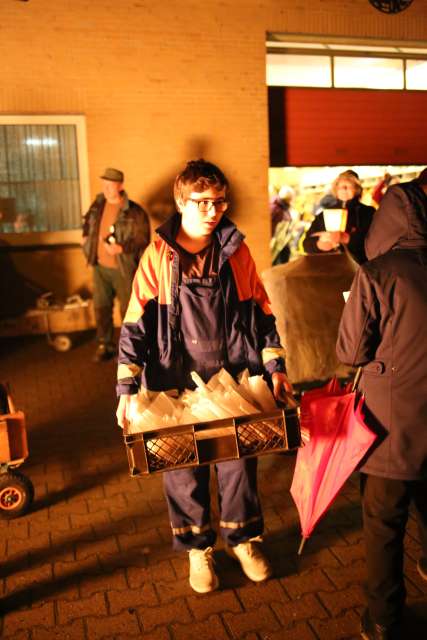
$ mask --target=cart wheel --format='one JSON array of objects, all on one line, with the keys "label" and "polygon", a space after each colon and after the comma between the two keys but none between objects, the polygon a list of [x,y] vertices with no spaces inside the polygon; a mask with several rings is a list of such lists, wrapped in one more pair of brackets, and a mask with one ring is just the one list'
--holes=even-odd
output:
[{"label": "cart wheel", "polygon": [[0,476],[0,518],[7,519],[15,518],[26,513],[34,497],[34,488],[32,483],[26,476],[15,470],[10,470]]},{"label": "cart wheel", "polygon": [[51,344],[56,351],[63,352],[70,350],[72,343],[70,338],[67,335],[61,334],[53,337],[51,341]]}]

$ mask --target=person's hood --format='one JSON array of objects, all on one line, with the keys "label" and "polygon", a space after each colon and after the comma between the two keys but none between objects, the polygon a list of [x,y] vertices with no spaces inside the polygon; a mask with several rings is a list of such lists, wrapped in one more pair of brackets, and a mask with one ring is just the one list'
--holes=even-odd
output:
[{"label": "person's hood", "polygon": [[[221,264],[235,252],[243,241],[245,236],[241,233],[230,219],[224,215],[212,234],[217,238],[221,251]],[[176,239],[181,223],[181,215],[175,212],[166,222],[156,229],[159,236],[163,239],[171,246],[176,248]]]},{"label": "person's hood", "polygon": [[427,196],[416,180],[396,185],[389,188],[384,196],[378,209],[373,216],[373,220],[365,240],[365,251],[369,261],[384,254],[391,249],[400,248],[414,248],[427,247]]}]

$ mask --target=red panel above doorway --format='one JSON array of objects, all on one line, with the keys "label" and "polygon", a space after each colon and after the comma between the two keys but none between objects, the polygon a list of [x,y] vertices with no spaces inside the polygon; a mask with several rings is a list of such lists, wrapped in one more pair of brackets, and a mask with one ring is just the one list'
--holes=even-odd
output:
[{"label": "red panel above doorway", "polygon": [[427,92],[417,91],[406,91],[284,88],[284,159],[287,166],[377,164],[427,164]]}]

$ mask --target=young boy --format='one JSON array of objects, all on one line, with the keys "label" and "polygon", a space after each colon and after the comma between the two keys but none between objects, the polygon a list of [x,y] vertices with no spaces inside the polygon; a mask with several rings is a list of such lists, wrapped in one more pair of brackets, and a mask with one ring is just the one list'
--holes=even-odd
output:
[{"label": "young boy", "polygon": [[[241,233],[224,214],[228,207],[228,181],[219,168],[205,160],[190,161],[175,180],[174,195],[178,212],[157,230],[159,238],[150,244],[142,258],[135,277],[131,299],[121,332],[119,347],[118,392],[120,399],[116,416],[122,428],[126,422],[130,396],[138,391],[140,385],[152,390],[195,388],[189,373],[194,370],[206,381],[223,366],[234,376],[247,367],[252,375],[264,373],[271,380],[275,396],[279,398],[283,391],[293,391],[285,373],[283,351],[265,290],[256,272],[255,265]],[[200,593],[212,591],[219,585],[213,566],[212,547],[217,536],[210,524],[209,465],[163,473],[164,487],[172,529],[174,548],[189,551],[191,588]],[[264,581],[271,573],[271,568],[260,549],[263,520],[257,491],[256,458],[248,458],[216,464],[220,511],[220,529],[230,554],[240,561],[244,573],[253,581]]]}]

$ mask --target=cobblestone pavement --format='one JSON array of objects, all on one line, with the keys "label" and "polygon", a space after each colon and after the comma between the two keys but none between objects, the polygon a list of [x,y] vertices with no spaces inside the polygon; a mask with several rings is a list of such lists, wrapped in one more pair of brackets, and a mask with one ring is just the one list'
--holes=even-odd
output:
[{"label": "cobblestone pavement", "polygon": [[[270,455],[260,458],[260,486],[266,522],[265,549],[274,567],[274,577],[263,584],[254,585],[247,580],[219,544],[216,554],[221,587],[216,593],[200,596],[191,591],[187,581],[187,556],[172,553],[168,519],[159,475],[140,479],[130,479],[120,431],[115,423],[114,363],[93,364],[90,359],[95,345],[84,334],[68,353],[56,353],[39,337],[1,341],[0,379],[10,381],[17,406],[26,412],[31,456],[20,469],[35,483],[35,505],[29,515],[10,521],[0,520],[1,577],[0,582],[0,636],[22,640],[107,639],[184,640],[193,638],[263,640],[332,640],[357,638],[363,602],[364,563],[357,476],[351,478],[307,545],[301,560],[296,556],[299,540],[298,517],[289,492],[294,463],[293,455]],[[411,612],[418,616],[405,638],[424,638],[427,619],[427,585],[416,573],[419,546],[414,519],[410,520],[406,542],[406,579]]]}]

